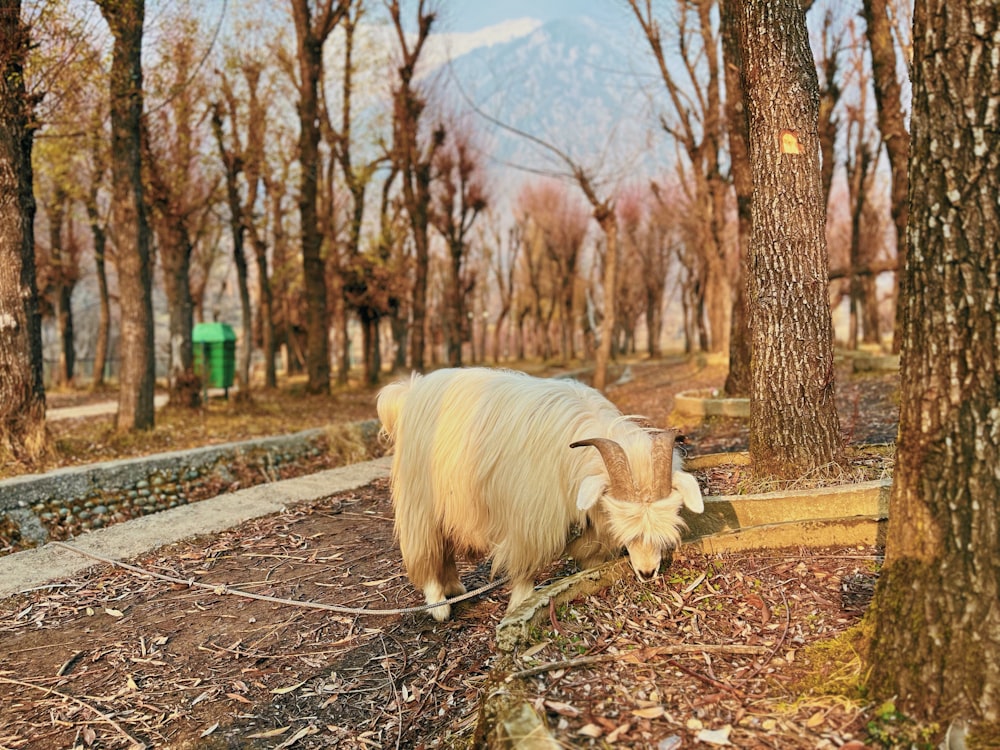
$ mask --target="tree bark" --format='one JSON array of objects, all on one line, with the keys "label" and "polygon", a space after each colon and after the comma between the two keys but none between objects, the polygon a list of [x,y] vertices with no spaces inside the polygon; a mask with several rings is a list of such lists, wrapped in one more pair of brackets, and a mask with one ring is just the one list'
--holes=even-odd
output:
[{"label": "tree bark", "polygon": [[94,247],[95,273],[98,285],[98,296],[99,316],[91,385],[91,389],[97,391],[102,389],[105,383],[104,374],[106,366],[110,332],[111,316],[106,264],[106,251],[107,241],[105,229],[99,218],[96,201],[96,187],[87,205],[88,218]]},{"label": "tree bark", "polygon": [[739,265],[739,276],[735,283],[736,291],[733,307],[729,348],[729,369],[724,386],[725,393],[732,397],[749,395],[751,387],[751,339],[747,306],[746,286],[748,282],[747,262],[750,242],[753,181],[750,165],[748,146],[749,135],[740,74],[743,64],[740,48],[736,0],[721,0],[720,6],[722,43],[726,94],[726,115],[729,140],[730,172],[737,203],[737,226]]},{"label": "tree bark", "polygon": [[117,429],[123,431],[151,429],[154,423],[155,358],[152,307],[152,281],[149,234],[141,179],[140,124],[142,113],[142,78],[141,55],[144,0],[96,0],[114,38],[111,75],[112,169],[113,194],[112,201],[113,239],[117,249],[121,318],[121,358]]},{"label": "tree bark", "polygon": [[[897,260],[900,271],[905,267],[906,233],[909,207],[908,198],[908,162],[910,146],[910,136],[906,128],[900,83],[896,75],[896,52],[885,0],[863,0],[863,13],[866,23],[866,32],[872,56],[872,74],[877,107],[879,128],[889,158],[891,177],[891,212],[896,232]],[[900,352],[904,291],[901,284],[902,273],[897,271],[895,287],[896,311],[893,340],[893,352]]]},{"label": "tree bark", "polygon": [[741,0],[739,23],[744,66],[743,82],[750,137],[750,159],[754,183],[753,222],[750,246],[748,300],[752,335],[750,449],[756,473],[764,477],[795,478],[840,461],[843,449],[836,409],[831,314],[827,297],[826,209],[822,191],[819,155],[817,73],[809,45],[805,13],[799,0]]},{"label": "tree bark", "polygon": [[1000,101],[1000,65],[997,55],[1000,16],[993,0],[916,0],[914,19],[913,106],[909,185],[910,209],[904,282],[900,423],[885,561],[869,617],[875,631],[869,653],[871,694],[880,699],[898,696],[898,709],[919,720],[937,722],[942,729],[952,720],[965,720],[981,747],[996,747],[1000,741],[1000,562],[1000,372],[997,312],[1000,308],[1000,136],[997,108],[986,103]]},{"label": "tree bark", "polygon": [[75,345],[74,322],[71,300],[73,288],[78,277],[77,260],[73,254],[73,249],[65,243],[63,229],[66,222],[66,211],[69,204],[69,197],[65,185],[58,184],[54,187],[49,213],[49,229],[50,243],[49,254],[50,274],[52,282],[49,292],[56,320],[59,343],[59,357],[53,380],[59,385],[68,385],[73,382],[75,371]]},{"label": "tree bark", "polygon": [[0,462],[11,460],[32,464],[44,453],[46,441],[45,426],[45,395],[43,382],[41,328],[36,285],[33,229],[35,209],[31,156],[33,133],[31,125],[32,105],[25,91],[23,71],[29,44],[28,28],[21,22],[21,0],[0,0],[0,375]]}]

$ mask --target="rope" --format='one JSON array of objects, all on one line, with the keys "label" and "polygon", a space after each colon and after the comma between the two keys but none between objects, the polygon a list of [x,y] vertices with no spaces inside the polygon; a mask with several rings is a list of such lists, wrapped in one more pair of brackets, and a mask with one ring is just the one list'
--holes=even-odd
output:
[{"label": "rope", "polygon": [[77,554],[142,576],[146,576],[168,582],[211,591],[218,595],[231,595],[289,606],[324,610],[342,614],[384,616],[405,614],[425,611],[444,604],[452,604],[473,598],[498,587],[507,582],[506,576],[490,583],[461,595],[446,599],[440,602],[413,607],[392,609],[376,609],[354,608],[308,601],[292,600],[244,591],[225,584],[208,584],[196,581],[158,573],[82,550],[64,542],[55,541],[52,545],[64,548]]}]

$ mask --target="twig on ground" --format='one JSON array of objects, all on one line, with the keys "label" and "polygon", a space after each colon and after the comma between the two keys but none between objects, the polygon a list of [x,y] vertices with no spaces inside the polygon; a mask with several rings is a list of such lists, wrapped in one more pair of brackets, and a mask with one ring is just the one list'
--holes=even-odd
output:
[{"label": "twig on ground", "polygon": [[672,654],[708,653],[738,655],[756,655],[768,653],[768,649],[759,646],[732,644],[674,644],[672,645],[651,647],[623,653],[606,653],[543,664],[513,673],[507,676],[506,681],[508,682],[562,669],[570,669],[617,661],[624,661],[641,663],[659,655]]},{"label": "twig on ground", "polygon": [[134,737],[117,722],[109,716],[90,704],[76,697],[51,688],[7,677],[0,677],[0,682],[32,689],[73,702],[92,712],[102,721],[110,725],[133,744],[134,749],[145,750],[147,745]]}]

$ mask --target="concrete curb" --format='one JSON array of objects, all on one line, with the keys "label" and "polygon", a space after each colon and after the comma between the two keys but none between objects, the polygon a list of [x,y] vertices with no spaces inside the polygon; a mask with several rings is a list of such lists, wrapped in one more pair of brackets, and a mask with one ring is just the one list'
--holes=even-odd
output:
[{"label": "concrete curb", "polygon": [[[236,526],[245,521],[282,511],[295,504],[319,499],[340,492],[363,486],[377,479],[388,476],[392,457],[383,458],[337,468],[297,478],[256,486],[225,495],[134,519],[76,537],[71,543],[76,547],[114,560],[122,560],[146,553],[162,546],[200,535],[214,533]],[[48,543],[41,547],[0,557],[0,598],[45,586],[49,582],[74,575],[99,563]]]},{"label": "concrete curb", "polygon": [[[34,544],[49,542],[51,527],[62,526],[73,534],[118,523],[128,516],[137,517],[188,503],[188,492],[214,477],[226,477],[229,461],[244,460],[268,469],[316,451],[316,444],[323,437],[332,438],[333,426],[284,435],[270,436],[132,458],[66,467],[42,474],[21,475],[0,481],[0,520],[5,516],[16,524],[23,538]],[[375,419],[337,427],[337,433],[357,443],[365,457],[370,457],[377,442],[378,424]]]},{"label": "concrete curb", "polygon": [[700,391],[682,391],[676,395],[674,405],[675,411],[679,414],[686,416],[742,418],[750,418],[750,403],[748,398],[732,398],[709,396]]}]

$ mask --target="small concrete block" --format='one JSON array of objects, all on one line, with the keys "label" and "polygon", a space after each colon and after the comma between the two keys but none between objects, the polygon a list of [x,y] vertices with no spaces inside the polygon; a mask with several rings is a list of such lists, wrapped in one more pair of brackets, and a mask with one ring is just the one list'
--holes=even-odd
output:
[{"label": "small concrete block", "polygon": [[521,702],[515,705],[497,721],[495,742],[492,746],[506,750],[560,750],[562,746],[553,738],[542,719],[529,704]]}]

